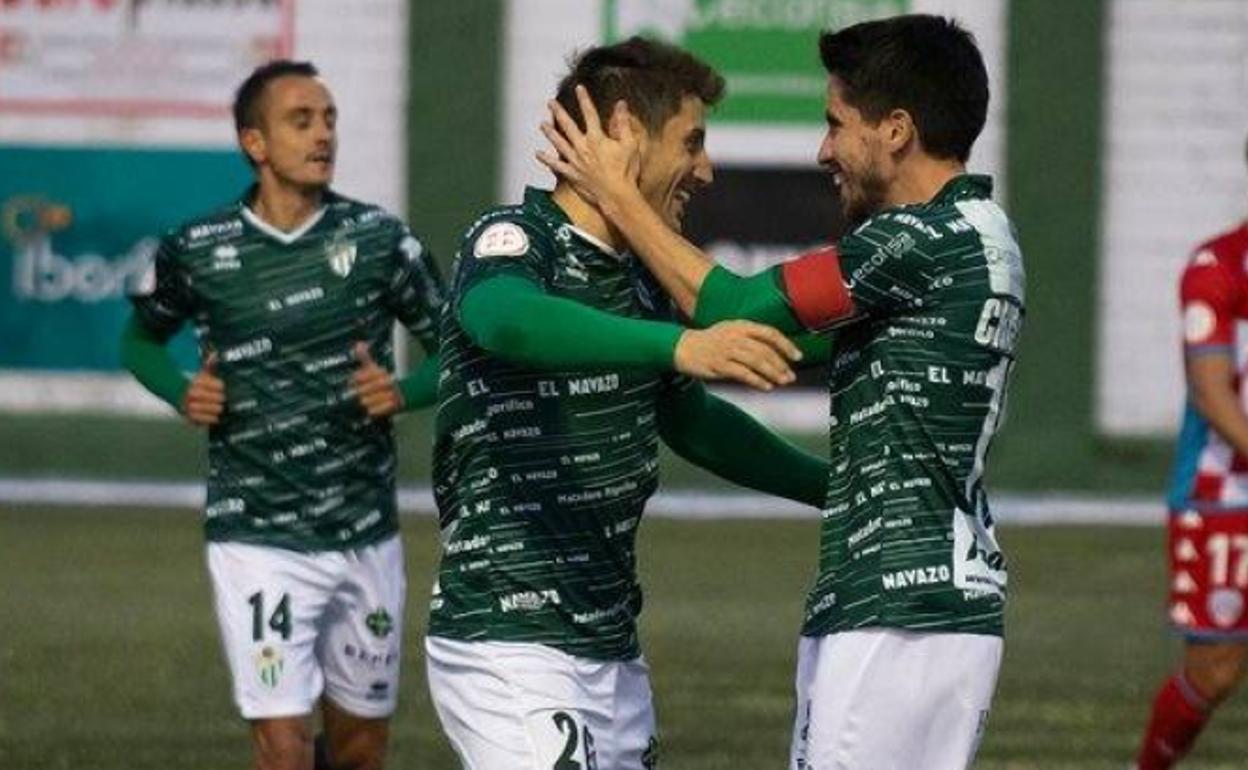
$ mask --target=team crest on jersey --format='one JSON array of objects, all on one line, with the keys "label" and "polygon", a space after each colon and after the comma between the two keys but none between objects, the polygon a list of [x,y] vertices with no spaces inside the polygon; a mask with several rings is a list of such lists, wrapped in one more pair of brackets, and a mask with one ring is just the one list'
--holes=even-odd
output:
[{"label": "team crest on jersey", "polygon": [[357,253],[357,245],[353,242],[337,239],[330,242],[326,249],[327,260],[332,271],[337,275],[344,278],[348,276],[355,264]]},{"label": "team crest on jersey", "polygon": [[510,257],[524,255],[529,249],[529,240],[527,235],[521,227],[511,222],[499,222],[489,226],[478,237],[475,243],[473,253],[476,258]]},{"label": "team crest on jersey", "polygon": [[1187,304],[1183,313],[1184,334],[1186,342],[1190,344],[1198,344],[1207,340],[1213,333],[1216,327],[1216,316],[1214,310],[1206,303],[1199,301],[1194,301]]},{"label": "team crest on jersey", "polygon": [[1244,598],[1241,591],[1230,588],[1222,588],[1211,592],[1208,601],[1208,607],[1209,615],[1215,624],[1222,628],[1229,628],[1235,626],[1243,616],[1244,608]]}]

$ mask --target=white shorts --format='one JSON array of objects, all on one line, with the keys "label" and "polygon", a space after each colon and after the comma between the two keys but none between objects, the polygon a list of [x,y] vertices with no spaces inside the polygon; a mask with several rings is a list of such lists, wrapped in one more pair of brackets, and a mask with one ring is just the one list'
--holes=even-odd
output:
[{"label": "white shorts", "polygon": [[796,682],[797,704],[789,770],[965,770],[973,760],[986,723],[1002,655],[1002,638],[992,636],[954,633],[918,633],[895,629],[868,629],[800,639]]},{"label": "white shorts", "polygon": [[429,637],[425,642],[429,687],[440,721],[465,770],[551,770],[555,768],[582,768],[586,770],[647,770],[658,766],[658,749],[648,667],[643,658],[624,661],[596,661],[575,657],[547,646],[529,643],[475,642]]},{"label": "white shorts", "polygon": [[207,562],[213,586],[216,614],[233,683],[234,699],[243,717],[248,720],[309,715],[322,693],[347,713],[364,718],[388,717],[396,707],[405,594],[403,547],[397,535],[379,543],[358,549],[309,553],[239,543],[213,542],[207,545]]}]

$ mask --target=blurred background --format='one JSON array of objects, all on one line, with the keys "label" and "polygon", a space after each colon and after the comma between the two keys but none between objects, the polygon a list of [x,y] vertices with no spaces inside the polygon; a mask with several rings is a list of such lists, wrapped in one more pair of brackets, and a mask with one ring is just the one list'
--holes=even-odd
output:
[{"label": "blurred background", "polygon": [[[234,88],[255,65],[276,56],[313,60],[334,92],[341,112],[337,190],[400,212],[448,269],[461,233],[481,210],[553,181],[534,160],[545,102],[575,49],[640,33],[680,43],[715,65],[728,79],[728,98],[711,117],[708,142],[717,180],[692,206],[687,233],[731,268],[750,273],[838,235],[841,225],[831,186],[813,161],[822,133],[823,74],[815,43],[820,30],[907,11],[954,15],[977,36],[993,84],[989,121],[969,165],[995,177],[997,198],[1016,223],[1028,270],[1027,317],[1008,410],[986,472],[1016,565],[1007,665],[979,767],[1125,767],[1157,680],[1173,660],[1174,644],[1163,629],[1163,491],[1183,394],[1176,279],[1194,245],[1241,222],[1248,208],[1248,1],[1230,0],[167,0],[1,0],[0,5],[0,767],[217,767],[245,762],[245,732],[232,713],[202,575],[196,507],[203,494],[204,440],[118,369],[118,339],[133,288],[165,228],[237,198],[251,177],[236,149],[229,107]],[[667,457],[660,517],[643,534],[643,567],[652,591],[645,618],[672,767],[780,767],[786,746],[793,638],[816,552],[814,514],[726,489],[720,482]],[[452,767],[423,692],[419,639],[437,534],[427,515],[408,517],[411,599],[407,698],[396,735],[396,767]],[[728,389],[729,395],[806,446],[825,448],[827,401],[818,370],[789,392],[759,398]],[[403,508],[428,515],[429,417],[411,414],[400,422]],[[1191,767],[1248,767],[1248,708],[1220,712]],[[185,367],[194,367],[194,339],[177,342]]]}]

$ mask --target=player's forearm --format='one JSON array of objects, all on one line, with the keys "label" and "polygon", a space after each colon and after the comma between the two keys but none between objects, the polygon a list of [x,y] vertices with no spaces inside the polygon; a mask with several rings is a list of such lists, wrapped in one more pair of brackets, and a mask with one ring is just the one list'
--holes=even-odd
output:
[{"label": "player's forearm", "polygon": [[440,361],[440,357],[435,354],[426,357],[418,368],[399,379],[398,384],[403,403],[403,411],[411,411],[428,407],[436,403]]},{"label": "player's forearm", "polygon": [[766,324],[790,335],[806,331],[791,310],[780,286],[776,269],[770,269],[748,277],[740,276],[720,266],[716,266],[707,276],[702,285],[692,319],[695,326],[706,327],[725,320],[744,319]]},{"label": "player's forearm", "polygon": [[1248,418],[1231,388],[1207,388],[1192,388],[1192,398],[1195,408],[1216,432],[1242,456],[1248,456]]},{"label": "player's forearm", "polygon": [[603,201],[602,208],[605,215],[624,235],[633,251],[638,255],[684,314],[692,318],[703,282],[714,265],[713,259],[670,228],[634,187]]},{"label": "player's forearm", "polygon": [[664,442],[679,455],[727,480],[745,487],[817,507],[824,505],[829,474],[829,462],[799,448],[773,432],[733,405],[708,393],[702,385],[695,385],[695,389],[660,404],[659,425]]},{"label": "player's forearm", "polygon": [[539,368],[582,367],[637,367],[671,371],[677,343],[684,330],[680,325],[627,318],[595,309],[574,301],[550,295],[528,280],[509,276],[501,276],[488,279],[470,289],[461,302],[460,320],[465,332],[478,346],[504,359]]},{"label": "player's forearm", "polygon": [[123,332],[121,343],[121,364],[149,391],[180,412],[190,381],[180,370],[170,355],[166,345],[149,332],[136,317],[131,316]]}]

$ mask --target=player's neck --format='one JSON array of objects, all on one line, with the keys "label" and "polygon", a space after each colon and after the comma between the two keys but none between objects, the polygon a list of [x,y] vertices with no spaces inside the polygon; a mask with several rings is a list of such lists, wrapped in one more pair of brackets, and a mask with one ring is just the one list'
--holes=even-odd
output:
[{"label": "player's neck", "polygon": [[597,208],[587,201],[568,184],[561,182],[556,185],[551,196],[554,203],[560,207],[573,225],[605,243],[618,252],[625,248],[624,239],[616,229],[610,225],[605,217]]},{"label": "player's neck", "polygon": [[324,196],[324,188],[299,187],[262,179],[258,185],[255,197],[250,204],[253,213],[266,223],[283,232],[291,232],[296,230],[311,218],[322,207]]},{"label": "player's neck", "polygon": [[934,158],[922,153],[916,153],[900,162],[897,174],[886,196],[886,206],[897,206],[923,204],[932,200],[949,181],[958,176],[967,173],[964,164],[955,160]]}]

